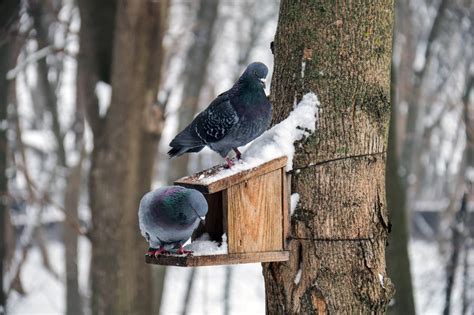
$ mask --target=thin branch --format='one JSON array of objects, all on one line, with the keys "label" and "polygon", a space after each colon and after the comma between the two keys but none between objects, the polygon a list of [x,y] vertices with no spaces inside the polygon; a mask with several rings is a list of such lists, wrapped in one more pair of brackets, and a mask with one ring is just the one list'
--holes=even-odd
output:
[{"label": "thin branch", "polygon": [[417,81],[420,86],[425,74],[432,55],[433,42],[438,38],[441,28],[441,23],[445,15],[446,10],[448,6],[449,2],[448,0],[442,0],[439,6],[430,31],[427,41],[427,45],[424,56],[424,62],[423,66],[419,71],[415,71],[415,76],[417,77]]},{"label": "thin branch", "polygon": [[[25,146],[22,140],[21,135],[22,134],[19,119],[17,112],[14,116],[15,116],[15,122],[17,138],[17,143],[22,163],[16,163],[16,167],[21,170],[24,176],[27,183],[28,194],[30,202],[46,202],[52,205],[59,210],[64,213],[65,217],[65,222],[69,224],[73,230],[74,230],[80,235],[87,236],[87,232],[76,219],[70,217],[70,216],[64,208],[64,207],[55,202],[47,193],[42,193],[35,182],[33,180],[30,175],[29,169],[26,167],[27,163],[26,153]],[[41,195],[43,197],[38,197]]]},{"label": "thin branch", "polygon": [[38,50],[37,51],[33,53],[28,55],[22,62],[18,63],[16,67],[9,71],[8,71],[6,76],[8,80],[11,80],[16,78],[18,74],[24,70],[29,65],[36,62],[41,59],[44,58],[54,51],[54,49],[52,45],[50,45]]}]

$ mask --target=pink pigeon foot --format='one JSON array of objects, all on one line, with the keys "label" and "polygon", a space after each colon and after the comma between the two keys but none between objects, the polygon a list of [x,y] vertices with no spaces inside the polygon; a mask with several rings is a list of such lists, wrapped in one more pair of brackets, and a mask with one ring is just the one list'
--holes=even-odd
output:
[{"label": "pink pigeon foot", "polygon": [[162,246],[158,249],[149,248],[149,249],[145,255],[148,256],[154,256],[156,257],[160,255],[165,255],[169,254],[169,251],[165,250],[163,246]]},{"label": "pink pigeon foot", "polygon": [[227,163],[227,168],[231,168],[234,164],[234,163],[231,158],[226,157],[225,159]]},{"label": "pink pigeon foot", "polygon": [[184,248],[182,244],[179,244],[179,248],[176,253],[180,255],[183,254],[188,255],[193,253],[194,252],[184,249]]}]

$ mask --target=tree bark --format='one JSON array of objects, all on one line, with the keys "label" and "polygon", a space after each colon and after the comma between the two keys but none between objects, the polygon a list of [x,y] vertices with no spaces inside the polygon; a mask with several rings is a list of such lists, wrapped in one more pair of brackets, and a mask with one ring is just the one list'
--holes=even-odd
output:
[{"label": "tree bark", "polygon": [[146,245],[138,229],[137,207],[141,198],[150,188],[154,157],[161,131],[154,129],[155,124],[156,100],[160,79],[160,71],[162,56],[161,46],[167,7],[167,1],[152,2],[119,0],[117,4],[115,21],[113,45],[113,59],[111,69],[112,101],[105,117],[99,117],[96,105],[92,100],[88,106],[88,118],[94,133],[94,143],[90,179],[90,199],[92,214],[92,225],[91,236],[93,246],[91,268],[92,294],[92,314],[150,314],[152,310],[152,301],[153,295],[150,266],[144,264],[143,255]]},{"label": "tree bark", "polygon": [[[354,3],[350,1],[297,1],[283,0],[280,9],[279,23],[274,43],[275,66],[271,92],[275,123],[287,117],[293,106],[306,92],[315,91],[322,104],[317,132],[297,146],[292,181],[292,191],[300,194],[300,202],[291,220],[292,236],[289,245],[291,253],[289,262],[263,264],[266,292],[266,310],[268,314],[361,314],[385,312],[393,292],[393,286],[385,271],[385,248],[389,226],[385,196],[385,166],[388,126],[390,111],[390,69],[393,15],[393,2],[389,0]],[[301,280],[294,281],[300,269]]]}]

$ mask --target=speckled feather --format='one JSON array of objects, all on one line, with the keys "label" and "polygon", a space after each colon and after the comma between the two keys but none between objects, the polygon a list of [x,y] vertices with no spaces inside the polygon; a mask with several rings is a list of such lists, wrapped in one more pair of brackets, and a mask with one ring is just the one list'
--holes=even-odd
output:
[{"label": "speckled feather", "polygon": [[240,78],[231,89],[221,94],[182,131],[169,143],[172,148],[168,153],[172,158],[190,152],[200,152],[206,145],[224,157],[233,149],[245,145],[262,134],[270,125],[272,113],[272,107],[266,96],[260,79],[266,78],[268,70],[264,64],[257,62],[249,65]]}]

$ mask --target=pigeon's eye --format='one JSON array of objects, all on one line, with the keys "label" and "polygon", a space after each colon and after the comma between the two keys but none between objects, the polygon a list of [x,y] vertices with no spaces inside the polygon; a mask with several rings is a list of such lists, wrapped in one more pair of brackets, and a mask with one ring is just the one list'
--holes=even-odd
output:
[{"label": "pigeon's eye", "polygon": [[254,71],[254,75],[257,76],[257,71]]}]

